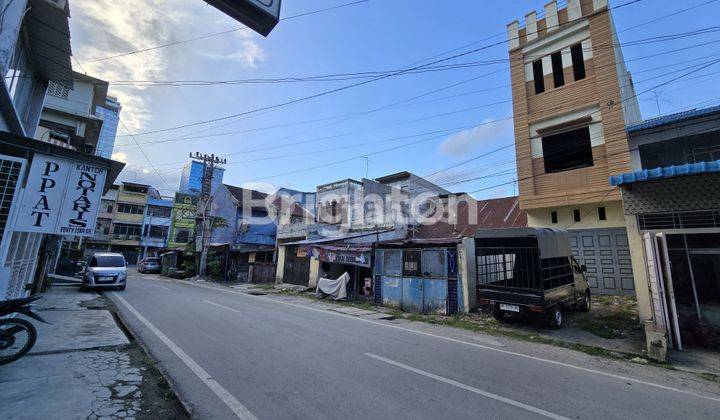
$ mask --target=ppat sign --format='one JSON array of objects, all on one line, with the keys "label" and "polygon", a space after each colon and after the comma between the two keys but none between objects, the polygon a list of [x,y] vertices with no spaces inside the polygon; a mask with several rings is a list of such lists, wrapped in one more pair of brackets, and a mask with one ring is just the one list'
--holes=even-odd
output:
[{"label": "ppat sign", "polygon": [[97,217],[107,173],[107,168],[83,162],[36,154],[31,166],[14,230],[19,231],[75,236],[94,236]]}]

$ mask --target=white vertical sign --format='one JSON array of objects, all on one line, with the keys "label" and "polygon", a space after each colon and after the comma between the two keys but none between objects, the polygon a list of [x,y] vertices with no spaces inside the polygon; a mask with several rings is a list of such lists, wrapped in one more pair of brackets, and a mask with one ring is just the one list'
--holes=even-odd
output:
[{"label": "white vertical sign", "polygon": [[17,231],[79,236],[93,236],[95,232],[96,222],[107,172],[106,168],[92,164],[44,155],[36,154],[33,158],[26,186],[14,228]]},{"label": "white vertical sign", "polygon": [[57,225],[60,214],[60,206],[62,201],[70,167],[70,161],[49,156],[36,154],[33,160],[28,176],[23,198],[14,228],[15,231],[52,233]]},{"label": "white vertical sign", "polygon": [[57,228],[57,233],[62,235],[85,236],[93,236],[95,232],[96,222],[107,171],[102,167],[90,164],[75,162],[70,166],[66,191],[61,209],[60,219]]}]

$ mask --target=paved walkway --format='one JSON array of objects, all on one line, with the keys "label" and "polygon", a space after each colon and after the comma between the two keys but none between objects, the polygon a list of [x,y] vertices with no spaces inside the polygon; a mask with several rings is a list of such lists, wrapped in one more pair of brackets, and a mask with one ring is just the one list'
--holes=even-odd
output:
[{"label": "paved walkway", "polygon": [[108,310],[102,309],[104,303],[97,294],[81,292],[75,287],[60,287],[56,286],[41,299],[35,309],[44,318],[53,324],[49,325],[33,321],[38,329],[38,340],[30,354],[15,362],[0,367],[0,405],[3,419],[131,419],[140,414],[142,399],[141,386],[147,375],[146,369],[128,349],[129,341]]}]

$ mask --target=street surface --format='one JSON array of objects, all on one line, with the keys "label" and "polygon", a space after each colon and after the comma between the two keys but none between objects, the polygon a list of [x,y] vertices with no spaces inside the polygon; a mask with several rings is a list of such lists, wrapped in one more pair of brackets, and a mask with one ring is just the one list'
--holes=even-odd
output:
[{"label": "street surface", "polygon": [[687,374],[655,367],[605,360],[568,350],[483,336],[420,323],[404,321],[378,321],[345,315],[282,296],[255,296],[209,283],[192,283],[161,278],[157,276],[132,274],[126,291],[106,293],[118,308],[127,325],[155,357],[183,400],[189,404],[196,418],[552,418],[717,418],[720,411],[720,385]]}]

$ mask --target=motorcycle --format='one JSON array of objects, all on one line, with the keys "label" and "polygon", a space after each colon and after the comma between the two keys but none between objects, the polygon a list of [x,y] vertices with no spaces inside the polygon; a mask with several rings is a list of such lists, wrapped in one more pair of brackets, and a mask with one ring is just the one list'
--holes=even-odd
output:
[{"label": "motorcycle", "polygon": [[[10,363],[20,358],[29,352],[34,345],[37,339],[37,331],[32,323],[22,318],[13,317],[11,318],[0,318],[0,365]],[[7,300],[0,303],[0,317],[16,313],[22,314],[44,323],[48,323],[32,310],[31,303],[41,298],[41,296],[27,298]]]}]

